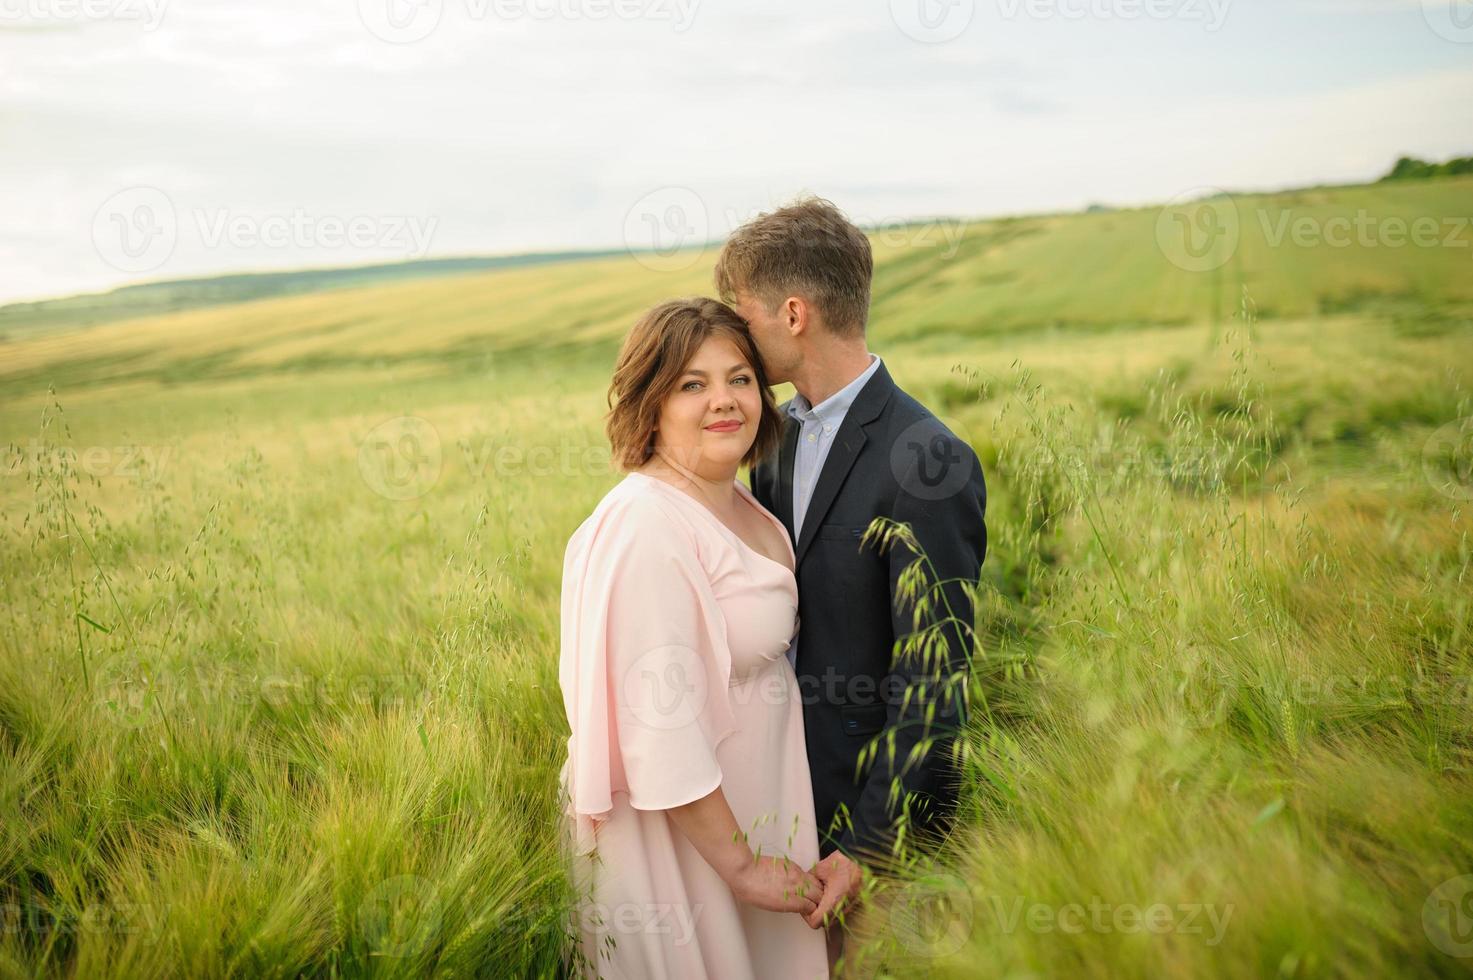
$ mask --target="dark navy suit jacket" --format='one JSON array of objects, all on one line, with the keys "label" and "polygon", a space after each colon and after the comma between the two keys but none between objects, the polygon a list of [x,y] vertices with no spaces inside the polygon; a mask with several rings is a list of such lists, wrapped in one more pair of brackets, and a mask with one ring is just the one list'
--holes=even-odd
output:
[{"label": "dark navy suit jacket", "polygon": [[[795,545],[800,627],[795,667],[804,704],[805,732],[822,856],[838,848],[853,858],[882,858],[892,848],[903,800],[908,800],[912,833],[945,831],[954,815],[959,779],[949,759],[950,742],[966,719],[958,687],[945,688],[941,679],[966,672],[970,649],[973,603],[959,581],[977,582],[986,550],[985,484],[979,460],[971,447],[896,385],[883,363],[860,391],[839,428],[822,467]],[[919,628],[939,623],[942,641],[930,645],[930,655],[896,656],[896,640],[917,631],[915,605],[902,603],[900,576],[918,555],[901,542],[884,552],[860,539],[873,519],[881,516],[907,524],[930,563],[926,581],[937,583]],[[779,453],[755,466],[750,477],[754,496],[793,532],[792,479],[800,422],[789,417],[783,404],[784,438]]]}]

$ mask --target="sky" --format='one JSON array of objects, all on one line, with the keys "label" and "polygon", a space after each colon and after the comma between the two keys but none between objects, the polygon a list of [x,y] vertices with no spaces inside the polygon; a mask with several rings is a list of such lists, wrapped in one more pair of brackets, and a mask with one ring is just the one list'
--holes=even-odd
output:
[{"label": "sky", "polygon": [[1206,188],[1249,190],[1376,179],[1402,154],[1434,159],[1473,154],[1473,0],[248,0],[0,0],[0,302],[64,295],[146,280],[466,255],[591,248],[667,249],[723,236],[742,221],[806,192],[826,196],[863,224],[942,215],[976,217],[1162,202]]}]

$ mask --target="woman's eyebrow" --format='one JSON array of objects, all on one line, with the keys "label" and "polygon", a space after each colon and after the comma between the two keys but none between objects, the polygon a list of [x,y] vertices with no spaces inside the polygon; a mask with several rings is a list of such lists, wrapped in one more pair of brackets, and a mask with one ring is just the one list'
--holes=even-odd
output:
[{"label": "woman's eyebrow", "polygon": [[[750,368],[744,361],[727,369],[728,374],[741,370],[749,370]],[[702,377],[706,377],[708,373],[700,369],[688,369],[683,373],[686,375],[696,375]]]}]

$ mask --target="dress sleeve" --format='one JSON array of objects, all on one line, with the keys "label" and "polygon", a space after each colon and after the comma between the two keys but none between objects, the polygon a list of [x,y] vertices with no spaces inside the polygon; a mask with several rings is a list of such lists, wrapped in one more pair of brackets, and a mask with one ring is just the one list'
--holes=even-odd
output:
[{"label": "dress sleeve", "polygon": [[694,532],[660,500],[631,496],[602,506],[571,538],[564,562],[561,607],[560,684],[571,732],[563,777],[570,815],[577,822],[580,851],[591,848],[596,824],[611,813],[613,793],[626,792],[634,809],[659,810],[687,804],[712,792],[722,781],[715,748],[735,727],[728,696],[730,661],[725,622],[699,559]]}]

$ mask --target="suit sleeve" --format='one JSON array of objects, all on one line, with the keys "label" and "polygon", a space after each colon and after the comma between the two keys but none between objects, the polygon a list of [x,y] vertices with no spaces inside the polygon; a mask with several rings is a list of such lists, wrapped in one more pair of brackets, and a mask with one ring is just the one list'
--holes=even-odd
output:
[{"label": "suit sleeve", "polygon": [[[950,758],[953,741],[967,720],[962,695],[970,658],[974,607],[964,584],[978,581],[987,546],[985,520],[986,488],[980,464],[973,450],[938,423],[928,440],[939,439],[935,459],[955,460],[948,465],[970,467],[964,474],[921,473],[913,466],[903,479],[893,510],[893,520],[909,525],[917,546],[930,562],[924,584],[931,586],[929,602],[917,620],[917,603],[903,595],[901,575],[919,556],[905,543],[897,539],[887,554],[892,623],[897,652],[881,689],[888,691],[886,727],[878,734],[873,760],[849,825],[837,844],[849,856],[890,853],[895,837],[895,821],[908,794],[913,818],[921,820],[954,810],[956,800],[955,769]],[[899,653],[906,638],[933,626],[934,642],[924,643],[916,653]]]}]

